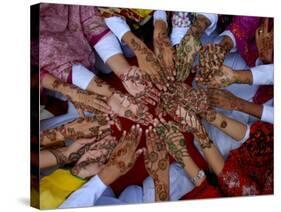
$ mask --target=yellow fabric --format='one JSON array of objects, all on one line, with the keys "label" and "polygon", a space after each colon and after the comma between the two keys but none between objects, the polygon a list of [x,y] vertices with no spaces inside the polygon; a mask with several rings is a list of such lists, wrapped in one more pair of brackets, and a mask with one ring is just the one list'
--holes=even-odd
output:
[{"label": "yellow fabric", "polygon": [[41,179],[40,184],[40,209],[51,209],[56,208],[61,205],[66,198],[74,191],[81,187],[86,181],[78,178],[72,175],[69,170],[59,169],[58,169],[50,175],[45,177]]}]

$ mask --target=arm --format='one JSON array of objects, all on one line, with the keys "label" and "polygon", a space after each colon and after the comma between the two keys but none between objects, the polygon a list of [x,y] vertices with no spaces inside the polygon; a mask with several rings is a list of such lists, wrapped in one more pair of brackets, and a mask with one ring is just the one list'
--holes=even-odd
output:
[{"label": "arm", "polygon": [[152,127],[150,127],[146,132],[146,143],[147,149],[144,153],[144,159],[145,167],[147,171],[153,180],[155,189],[155,199],[157,202],[161,201],[165,201],[169,200],[169,159],[168,154],[166,150],[164,141],[160,139],[152,129]]},{"label": "arm", "polygon": [[96,176],[94,177],[86,184],[78,190],[71,194],[67,200],[59,208],[84,207],[91,206],[95,205],[96,200],[100,197],[105,189],[117,179],[121,176],[127,173],[133,166],[135,162],[140,155],[143,151],[143,149],[136,150],[138,145],[140,141],[142,131],[139,126],[133,126],[127,136],[125,131],[118,144],[111,153],[110,157],[102,170],[98,172]]},{"label": "arm", "polygon": [[169,153],[184,169],[191,179],[195,186],[200,186],[203,181],[205,180],[205,176],[204,172],[200,169],[190,156],[186,146],[185,141],[183,134],[179,132],[178,128],[174,123],[170,122],[167,123],[163,118],[160,118],[160,122],[159,120],[155,120],[154,124],[156,132],[160,138],[164,140],[166,147],[166,148]]},{"label": "arm", "polygon": [[257,118],[268,122],[273,123],[273,107],[265,105],[262,105],[256,104],[252,102],[247,101],[234,95],[230,92],[226,90],[214,89],[208,89],[208,94],[209,102],[212,107],[216,107],[221,108],[228,110],[237,110],[251,115]]},{"label": "arm", "polygon": [[[212,115],[208,114],[207,113],[207,118],[208,122],[214,126],[219,129],[226,134],[233,138],[234,140],[239,141],[244,140],[245,137],[247,133],[248,128],[247,125],[244,124],[234,119],[228,117],[220,113],[214,111],[210,113],[214,113]],[[208,118],[208,116],[212,116],[212,118]]]}]

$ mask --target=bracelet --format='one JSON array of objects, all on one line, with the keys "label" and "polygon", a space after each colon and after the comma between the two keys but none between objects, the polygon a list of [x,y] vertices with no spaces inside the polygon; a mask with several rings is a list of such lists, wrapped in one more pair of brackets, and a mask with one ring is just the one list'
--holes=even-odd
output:
[{"label": "bracelet", "polygon": [[204,171],[203,170],[199,170],[198,174],[194,177],[191,179],[194,184],[196,185],[198,181],[206,176]]}]

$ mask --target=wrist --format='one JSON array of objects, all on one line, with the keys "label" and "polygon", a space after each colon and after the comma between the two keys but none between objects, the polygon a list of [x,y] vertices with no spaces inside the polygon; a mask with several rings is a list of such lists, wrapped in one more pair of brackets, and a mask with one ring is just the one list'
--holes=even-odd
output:
[{"label": "wrist", "polygon": [[234,77],[233,76],[234,80],[234,83],[241,84],[252,84],[253,80],[252,72],[249,70],[235,70],[237,71],[233,71]]},{"label": "wrist", "polygon": [[230,51],[233,47],[233,42],[229,36],[224,35],[223,38],[219,44],[221,46],[227,50],[227,52],[231,52]]},{"label": "wrist", "polygon": [[115,176],[113,171],[109,171],[112,170],[108,167],[105,167],[98,175],[101,180],[104,184],[108,186],[114,182],[118,177]]}]

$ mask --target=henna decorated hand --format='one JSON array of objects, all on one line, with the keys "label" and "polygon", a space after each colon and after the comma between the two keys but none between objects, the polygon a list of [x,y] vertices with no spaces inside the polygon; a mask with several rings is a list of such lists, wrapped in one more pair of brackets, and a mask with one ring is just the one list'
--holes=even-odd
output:
[{"label": "henna decorated hand", "polygon": [[162,118],[160,118],[160,121],[157,119],[154,120],[154,124],[155,130],[157,134],[160,138],[164,140],[166,147],[167,150],[172,157],[179,163],[184,167],[185,167],[184,161],[186,157],[190,157],[185,143],[185,139],[183,135],[179,130],[178,126],[172,122],[167,122]]},{"label": "henna decorated hand", "polygon": [[209,148],[211,147],[212,142],[213,141],[209,139],[208,135],[199,118],[194,114],[187,114],[186,117],[186,121],[189,125],[192,130],[195,137],[199,143],[202,149]]},{"label": "henna decorated hand", "polygon": [[90,146],[94,144],[96,142],[96,138],[92,138],[90,139],[79,139],[70,145],[71,146],[55,149],[48,150],[55,156],[55,157],[57,161],[57,165],[63,166],[63,165],[75,162],[87,151],[89,150]]},{"label": "henna decorated hand", "polygon": [[234,72],[231,68],[224,65],[222,67],[221,65],[220,71],[213,74],[211,81],[208,82],[208,87],[213,88],[223,88],[235,83],[238,83],[239,81],[238,77],[236,77],[235,70]]},{"label": "henna decorated hand", "polygon": [[132,126],[128,134],[124,131],[124,132],[118,144],[112,153],[109,160],[105,166],[105,167],[99,174],[99,176],[103,182],[107,185],[109,185],[112,183],[121,176],[126,174],[134,165],[138,157],[143,153],[144,149],[139,149],[137,150],[138,145],[139,145],[142,133],[142,128],[138,125],[134,126],[136,125]]},{"label": "henna decorated hand", "polygon": [[84,116],[83,112],[92,112],[100,111],[106,113],[111,113],[111,109],[106,103],[107,97],[85,91],[71,84],[66,83],[56,78],[49,74],[46,74],[43,79],[42,83],[45,88],[53,90],[61,93],[67,97],[73,104],[76,108],[82,117],[83,116]]},{"label": "henna decorated hand", "polygon": [[134,35],[132,33],[129,35],[133,36],[128,40],[127,44],[131,47],[135,54],[137,58],[139,67],[141,71],[143,71],[145,75],[149,78],[151,82],[153,82],[156,87],[161,90],[165,90],[166,88],[166,84],[167,82],[160,64],[153,52],[139,39]]},{"label": "henna decorated hand", "polygon": [[99,173],[100,171],[104,166],[104,165],[107,161],[111,153],[115,147],[117,143],[116,138],[111,136],[107,136],[93,144],[88,146],[82,150],[79,150],[74,156],[73,154],[73,158],[79,159],[75,165],[71,170],[71,173],[74,175],[84,179],[87,178],[91,177]]},{"label": "henna decorated hand", "polygon": [[106,133],[110,133],[111,131],[110,125],[112,124],[107,115],[103,114],[98,114],[90,117],[80,118],[79,118],[75,120],[56,128],[44,131],[40,134],[40,145],[45,147],[57,144],[59,142],[65,141],[67,139],[76,140],[82,138],[90,138],[95,137],[99,139],[98,137]]},{"label": "henna decorated hand", "polygon": [[221,108],[227,110],[239,110],[241,102],[240,98],[237,97],[229,91],[228,90],[216,89],[208,89],[208,96],[209,102],[212,107],[216,107]]},{"label": "henna decorated hand", "polygon": [[136,101],[134,98],[123,94],[120,92],[115,91],[108,101],[108,105],[110,105],[114,113],[118,115],[119,116],[126,118],[141,124],[147,125],[151,122],[153,117],[152,116],[148,111],[148,107],[145,105]]},{"label": "henna decorated hand", "polygon": [[201,46],[200,39],[194,35],[190,29],[181,41],[179,45],[176,49],[177,60],[176,63],[176,72],[177,72],[176,76],[176,80],[179,81],[185,81],[188,77],[192,69],[193,64],[197,53],[200,50]]},{"label": "henna decorated hand", "polygon": [[270,32],[269,27],[269,19],[267,18],[266,17],[258,28],[257,27],[256,34],[256,45],[258,50],[259,58],[264,62],[262,63],[268,64],[273,63],[273,28]]},{"label": "henna decorated hand", "polygon": [[177,73],[176,80],[179,81],[185,81],[189,75],[192,69],[193,64],[196,56],[201,47],[200,37],[203,32],[210,24],[209,20],[204,16],[200,15],[196,16],[190,29],[181,41],[179,45],[176,49],[176,53],[177,57],[176,66]]},{"label": "henna decorated hand", "polygon": [[146,132],[146,143],[147,149],[144,153],[144,157],[145,167],[147,171],[152,178],[154,182],[155,188],[155,195],[156,201],[165,201],[169,199],[169,159],[167,151],[165,145],[164,141],[161,139],[159,137],[154,130],[153,131],[151,126]]},{"label": "henna decorated hand", "polygon": [[176,69],[175,65],[176,57],[176,53],[170,41],[167,33],[167,29],[166,28],[159,31],[155,29],[154,30],[154,40],[153,38],[154,50],[155,54],[158,59],[163,71],[164,71],[165,75],[168,80],[170,80],[174,81],[174,77],[176,76]]},{"label": "henna decorated hand", "polygon": [[121,79],[124,86],[129,93],[136,98],[150,104],[155,105],[156,104],[154,103],[159,101],[159,93],[157,89],[153,87],[152,83],[149,80],[145,79],[141,72],[139,68],[135,66],[132,66],[128,71],[120,76]]},{"label": "henna decorated hand", "polygon": [[201,49],[199,53],[199,70],[197,71],[197,75],[195,79],[199,84],[206,84],[213,80],[214,75],[220,75],[221,71],[221,68],[223,64],[225,56],[228,52],[227,48],[217,44],[209,44],[201,48]]}]

